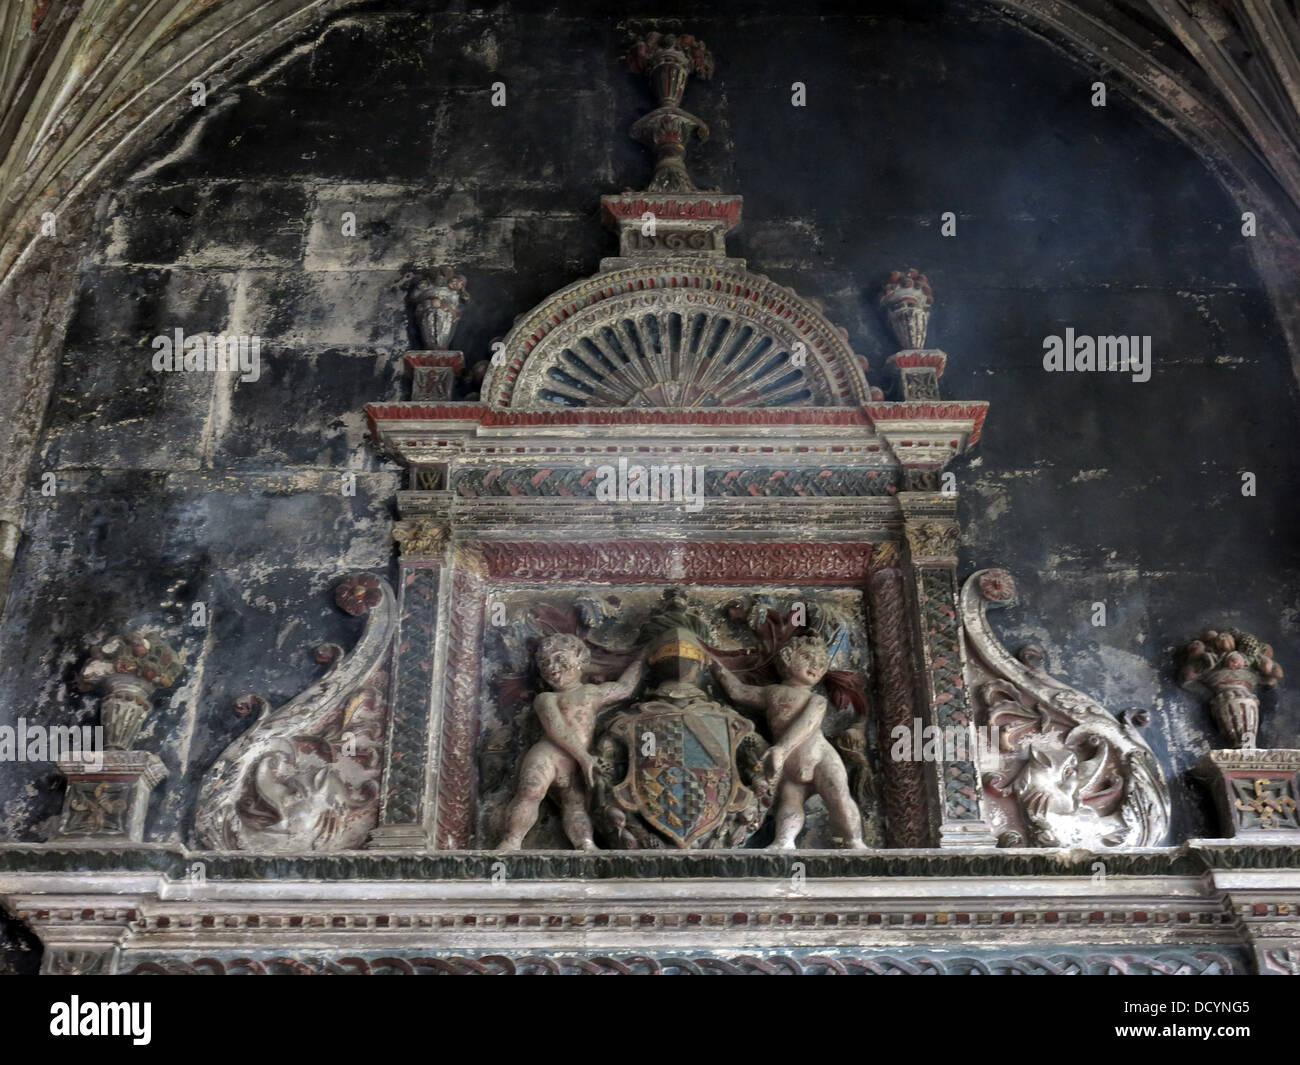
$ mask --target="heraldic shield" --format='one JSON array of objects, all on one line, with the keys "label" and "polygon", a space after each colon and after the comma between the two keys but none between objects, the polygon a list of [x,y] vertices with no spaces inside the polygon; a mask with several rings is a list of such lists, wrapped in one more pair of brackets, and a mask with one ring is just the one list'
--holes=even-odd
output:
[{"label": "heraldic shield", "polygon": [[685,708],[676,703],[643,702],[639,713],[622,717],[612,725],[610,733],[624,744],[629,757],[626,778],[612,789],[615,799],[623,809],[638,812],[645,821],[679,848],[691,848],[720,828],[732,815],[748,813],[756,798],[742,780],[737,765],[737,749],[744,738],[755,733],[751,723],[726,707],[700,700]]}]

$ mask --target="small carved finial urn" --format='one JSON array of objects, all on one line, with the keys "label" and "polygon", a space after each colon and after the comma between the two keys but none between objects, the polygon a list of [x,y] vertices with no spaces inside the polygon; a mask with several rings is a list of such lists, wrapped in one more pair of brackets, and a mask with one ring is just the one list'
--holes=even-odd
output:
[{"label": "small carved finial urn", "polygon": [[455,327],[463,312],[461,307],[471,299],[466,288],[467,282],[463,275],[456,274],[451,266],[445,265],[417,278],[407,297],[414,310],[422,341],[426,349],[432,351],[447,351]]},{"label": "small carved finial urn", "polygon": [[1260,713],[1259,690],[1274,688],[1284,675],[1269,646],[1241,629],[1209,628],[1183,648],[1178,678],[1183,687],[1207,697],[1214,720],[1232,747],[1210,750],[1196,768],[1195,775],[1203,780],[1213,793],[1226,836],[1262,841],[1300,843],[1300,750],[1257,748]]},{"label": "small carved finial urn", "polygon": [[96,644],[77,674],[76,685],[80,691],[98,693],[103,746],[92,744],[73,755],[58,758],[56,764],[67,779],[64,807],[57,831],[59,838],[90,838],[142,842],[149,794],[165,778],[166,770],[157,754],[133,749],[156,692],[171,687],[183,671],[181,655],[158,635],[129,630]]},{"label": "small carved finial urn", "polygon": [[159,637],[135,632],[127,632],[109,638],[93,647],[89,657],[77,673],[77,687],[81,692],[96,691],[100,694],[100,715],[106,749],[116,751],[131,750],[149,710],[154,692],[171,686],[184,669],[179,654]]},{"label": "small carved finial urn", "polygon": [[925,276],[915,269],[910,269],[892,271],[881,292],[880,302],[901,349],[912,350],[925,348],[930,311],[933,304],[933,292]]},{"label": "small carved finial urn", "polygon": [[664,34],[654,31],[634,40],[627,56],[628,69],[634,74],[647,74],[660,107],[680,107],[689,76],[693,73],[704,80],[710,79],[714,71],[713,58],[704,42],[689,35]]},{"label": "small carved finial urn", "polygon": [[946,356],[941,350],[925,348],[930,311],[933,301],[932,290],[925,275],[914,269],[892,271],[881,292],[879,303],[901,348],[887,362],[898,374],[901,397],[904,401],[927,401],[940,399],[938,383],[946,364]]},{"label": "small carved finial urn", "polygon": [[1256,747],[1259,722],[1259,703],[1257,688],[1273,688],[1283,676],[1282,668],[1272,658],[1272,648],[1251,635],[1235,628],[1206,629],[1199,639],[1191,641],[1184,649],[1179,681],[1184,687],[1208,696],[1215,721],[1234,749],[1252,749]]},{"label": "small carved finial urn", "polygon": [[686,143],[693,132],[702,140],[707,139],[709,129],[700,119],[680,107],[689,77],[693,74],[704,79],[711,79],[714,68],[713,59],[704,43],[692,36],[652,32],[634,40],[625,60],[631,73],[647,75],[659,106],[633,124],[631,134],[652,149],[656,156],[655,172],[647,192],[688,192],[697,190],[687,172],[685,164]]}]

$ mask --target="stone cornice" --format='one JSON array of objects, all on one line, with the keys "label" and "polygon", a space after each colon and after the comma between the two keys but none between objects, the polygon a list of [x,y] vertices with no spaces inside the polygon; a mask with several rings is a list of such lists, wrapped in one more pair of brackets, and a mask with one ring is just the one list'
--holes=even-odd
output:
[{"label": "stone cornice", "polygon": [[1024,961],[1083,951],[1106,971],[1198,971],[1196,959],[1216,965],[1207,971],[1244,971],[1251,950],[1260,969],[1287,963],[1300,930],[1300,847],[1240,847],[1207,840],[1205,845],[1111,852],[1012,849],[648,852],[346,852],[297,856],[198,851],[154,845],[108,848],[30,844],[0,847],[0,903],[37,933],[46,946],[49,971],[98,965],[120,972],[153,971],[265,971],[410,971],[444,956],[452,968],[491,956],[606,957],[609,953],[739,958],[763,950],[844,952],[847,963],[895,967],[900,960],[879,952],[949,949],[1025,954]]}]

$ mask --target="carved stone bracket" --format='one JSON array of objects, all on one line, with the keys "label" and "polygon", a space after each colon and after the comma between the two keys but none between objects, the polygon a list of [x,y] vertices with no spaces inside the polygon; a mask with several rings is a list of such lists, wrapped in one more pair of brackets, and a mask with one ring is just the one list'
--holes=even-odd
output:
[{"label": "carved stone bracket", "polygon": [[405,361],[412,374],[411,402],[439,402],[452,400],[456,377],[465,370],[464,355],[458,351],[433,350],[408,352]]},{"label": "carved stone bracket", "polygon": [[995,636],[986,617],[987,608],[1015,602],[1015,582],[1005,570],[989,569],[972,574],[961,591],[961,619],[969,652],[968,677],[975,696],[977,720],[996,740],[991,753],[995,767],[988,777],[993,793],[1003,799],[989,815],[1003,845],[1110,847],[1148,847],[1163,844],[1169,827],[1170,803],[1169,790],[1153,753],[1137,729],[1148,721],[1145,710],[1112,715],[1092,699],[1049,675],[1042,666],[1043,652],[1031,646],[1012,656]]},{"label": "carved stone bracket", "polygon": [[257,722],[224,751],[201,782],[195,831],[202,845],[213,849],[294,852],[343,850],[360,846],[377,821],[380,803],[381,747],[387,724],[387,673],[396,613],[394,596],[386,582],[370,573],[355,573],[336,586],[335,601],[340,608],[353,615],[367,615],[364,633],[350,653],[330,644],[317,649],[317,660],[331,663],[324,677],[276,710],[265,709]]},{"label": "carved stone bracket", "polygon": [[[1245,942],[1253,953],[1256,972],[1260,975],[1300,976],[1300,869],[1275,869],[1266,874],[1248,870],[1225,871],[1214,878],[1226,891],[1226,902],[1236,918]],[[1262,851],[1283,850],[1259,835],[1249,839],[1218,844],[1225,849],[1248,842],[1263,844]]]},{"label": "carved stone bracket", "polygon": [[1300,845],[1300,749],[1228,749],[1208,751],[1193,773],[1208,786],[1213,796],[1225,836],[1264,842],[1273,841]]}]

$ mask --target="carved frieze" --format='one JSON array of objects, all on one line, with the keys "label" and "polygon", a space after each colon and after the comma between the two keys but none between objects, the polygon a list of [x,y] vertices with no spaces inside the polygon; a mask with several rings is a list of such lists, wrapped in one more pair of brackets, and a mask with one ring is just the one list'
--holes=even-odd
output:
[{"label": "carved frieze", "polygon": [[487,542],[483,543],[483,556],[492,579],[573,581],[598,577],[605,579],[662,582],[745,584],[756,582],[822,584],[853,584],[864,580],[873,547],[868,543],[821,543],[724,541],[667,543],[660,541],[570,542]]},{"label": "carved frieze", "polygon": [[[896,471],[885,467],[800,466],[791,464],[729,468],[717,466],[703,468],[701,488],[705,499],[764,497],[806,499],[810,497],[888,495],[897,490]],[[599,474],[600,467],[588,465],[566,467],[555,461],[549,465],[463,466],[455,471],[450,488],[456,495],[467,498],[502,497],[595,497],[603,484],[608,484]]]},{"label": "carved frieze", "polygon": [[[526,953],[480,955],[415,953],[338,957],[170,956],[138,961],[128,972],[132,975],[453,975],[1048,975],[1228,975],[1248,971],[1241,959],[1223,950],[1168,949],[1161,951],[1080,950],[1068,953],[1023,952],[986,955],[963,952],[956,955],[851,952],[831,947],[813,952],[728,955],[682,951],[658,955],[642,953],[623,955]],[[1300,972],[1300,956],[1292,951],[1273,951],[1269,961],[1284,972]]]}]

